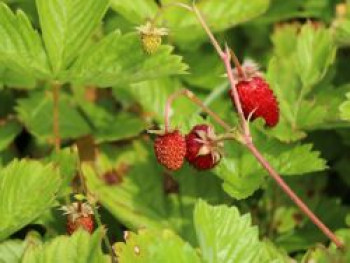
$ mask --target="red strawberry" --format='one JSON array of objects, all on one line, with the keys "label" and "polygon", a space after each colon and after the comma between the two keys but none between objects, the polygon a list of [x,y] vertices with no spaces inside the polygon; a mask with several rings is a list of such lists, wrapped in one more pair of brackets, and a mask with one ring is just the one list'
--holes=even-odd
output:
[{"label": "red strawberry", "polygon": [[[268,84],[259,70],[259,66],[254,62],[250,60],[246,60],[242,65],[242,69],[244,73],[244,76],[240,75],[236,67],[233,71],[234,76],[238,81],[236,86],[241,103],[243,112],[247,119],[251,114],[251,119],[253,120],[260,117],[264,119],[267,126],[272,127],[278,124],[279,118],[279,108],[277,100],[273,93]],[[231,89],[229,94],[234,105],[234,100],[233,95]]]},{"label": "red strawberry", "polygon": [[75,202],[68,206],[65,206],[62,208],[67,216],[67,233],[70,235],[74,233],[78,228],[82,228],[91,234],[94,230],[94,229],[93,211],[91,207],[88,203]]},{"label": "red strawberry", "polygon": [[[274,97],[273,91],[269,88],[269,84],[260,76],[255,76],[251,78],[246,80],[240,80],[236,86],[241,103],[243,112],[246,118],[251,114],[251,119],[253,120],[260,117],[264,119],[267,126],[272,127],[276,125],[279,121],[279,108],[278,103],[275,96]],[[232,102],[234,103],[234,99],[231,89],[229,94],[230,94]]]},{"label": "red strawberry", "polygon": [[221,142],[218,141],[214,131],[213,127],[204,124],[194,126],[188,135],[186,135],[186,146],[187,150],[186,154],[186,158],[189,163],[199,170],[204,170],[211,169],[216,166],[219,162],[221,158],[220,148],[223,146]]},{"label": "red strawberry", "polygon": [[67,233],[70,235],[72,235],[77,229],[81,227],[82,228],[88,232],[91,233],[94,231],[94,223],[92,215],[91,215],[84,217],[85,216],[79,217],[77,218],[73,221],[71,217],[68,216],[67,227]]},{"label": "red strawberry", "polygon": [[178,130],[173,130],[175,131],[165,133],[157,136],[155,140],[154,146],[155,154],[157,158],[158,162],[170,170],[176,171],[182,167],[186,153],[186,144],[185,139]]}]

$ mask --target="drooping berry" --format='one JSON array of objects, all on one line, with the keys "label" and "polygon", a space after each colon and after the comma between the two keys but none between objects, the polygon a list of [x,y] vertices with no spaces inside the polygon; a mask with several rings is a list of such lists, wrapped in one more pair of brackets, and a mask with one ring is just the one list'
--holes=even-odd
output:
[{"label": "drooping berry", "polygon": [[[251,120],[253,120],[260,117],[264,119],[267,126],[272,127],[278,124],[279,120],[279,106],[275,96],[269,85],[265,80],[255,64],[249,61],[243,65],[243,70],[246,76],[243,78],[235,71],[234,73],[239,81],[236,86],[242,107],[243,112],[246,118],[251,117]],[[229,94],[234,105],[234,97],[231,89]]]},{"label": "drooping berry", "polygon": [[78,228],[81,228],[85,230],[91,234],[94,230],[93,210],[92,210],[91,206],[87,203],[77,202],[75,202],[70,205],[62,207],[62,209],[67,216],[67,225],[66,223],[67,233],[70,235],[74,233]]},{"label": "drooping berry", "polygon": [[144,50],[147,54],[152,54],[156,52],[160,46],[162,41],[162,36],[167,35],[169,31],[165,28],[160,28],[154,27],[154,25],[149,21],[147,21],[147,23],[136,28],[140,34],[140,35],[142,46]]},{"label": "drooping berry", "polygon": [[182,167],[186,153],[186,144],[185,139],[178,130],[175,130],[170,132],[166,132],[157,136],[155,140],[154,147],[155,154],[157,158],[158,162],[170,170],[176,171]]},{"label": "drooping berry", "polygon": [[222,155],[220,151],[223,146],[222,142],[217,140],[217,136],[215,135],[214,128],[210,126],[205,124],[204,124],[194,126],[190,132],[186,136],[186,149],[187,147],[186,157],[187,161],[193,166],[199,170],[204,170],[211,169],[217,165],[221,159]]}]

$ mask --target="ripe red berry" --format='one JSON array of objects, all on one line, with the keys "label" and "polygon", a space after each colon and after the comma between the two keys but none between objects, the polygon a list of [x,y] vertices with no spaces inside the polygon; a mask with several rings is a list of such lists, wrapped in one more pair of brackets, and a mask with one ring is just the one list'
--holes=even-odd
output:
[{"label": "ripe red berry", "polygon": [[187,150],[186,154],[186,158],[189,163],[199,170],[204,170],[211,169],[217,165],[221,159],[220,148],[223,146],[221,142],[218,141],[214,131],[213,127],[205,124],[201,124],[193,127],[189,134],[186,135],[186,146]]},{"label": "ripe red berry", "polygon": [[91,234],[94,230],[94,223],[92,215],[88,215],[90,216],[83,216],[79,217],[74,220],[72,220],[72,217],[68,216],[67,219],[67,233],[70,235],[74,233],[78,228],[82,228]]},{"label": "ripe red berry", "polygon": [[176,171],[182,167],[186,153],[186,144],[184,136],[182,136],[178,130],[173,130],[175,131],[165,133],[157,136],[155,140],[154,147],[155,154],[157,158],[158,162],[170,170]]},{"label": "ripe red berry", "polygon": [[[243,112],[246,119],[251,113],[251,119],[253,120],[260,117],[264,119],[267,126],[272,127],[276,125],[279,121],[279,106],[275,96],[270,88],[268,83],[260,76],[255,76],[246,80],[240,80],[236,86],[241,103]],[[232,90],[230,90],[230,96],[233,103],[234,101]]]},{"label": "ripe red berry", "polygon": [[91,207],[88,203],[75,202],[68,206],[65,206],[62,208],[67,216],[67,233],[70,235],[74,233],[78,228],[81,228],[85,230],[90,233],[91,233],[95,230],[94,229],[93,211]]}]

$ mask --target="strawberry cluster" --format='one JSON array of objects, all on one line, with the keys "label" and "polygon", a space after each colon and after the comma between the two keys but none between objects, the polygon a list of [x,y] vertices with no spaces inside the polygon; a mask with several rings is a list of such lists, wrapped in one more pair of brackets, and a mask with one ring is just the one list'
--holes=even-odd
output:
[{"label": "strawberry cluster", "polygon": [[[171,131],[167,131],[161,134],[156,138],[154,146],[155,154],[159,163],[171,170],[175,171],[182,167],[185,160],[198,170],[206,170],[214,168],[220,161],[222,157],[221,150],[223,147],[223,142],[216,135],[213,128],[206,124],[201,124],[193,127],[188,134],[184,136],[177,130]],[[236,88],[239,98],[244,116],[248,121],[260,118],[264,118],[266,126],[273,127],[277,125],[279,121],[279,106],[276,97],[261,73],[260,73],[256,64],[250,61],[243,64],[240,73],[236,68],[233,72],[236,82]],[[229,94],[233,104],[235,105],[234,94],[230,89]]]},{"label": "strawberry cluster", "polygon": [[182,135],[179,130],[176,130],[159,135],[155,140],[154,146],[155,154],[159,163],[166,167],[168,169],[174,171],[180,169],[186,159],[190,164],[198,170],[206,170],[211,169],[218,164],[222,156],[220,152],[223,145],[217,138],[212,127],[206,124],[195,125],[190,132],[185,136]]}]

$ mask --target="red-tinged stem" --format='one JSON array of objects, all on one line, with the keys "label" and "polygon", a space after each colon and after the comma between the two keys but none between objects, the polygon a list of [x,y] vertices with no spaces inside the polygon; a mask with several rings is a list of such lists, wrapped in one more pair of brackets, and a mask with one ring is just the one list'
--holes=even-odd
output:
[{"label": "red-tinged stem", "polygon": [[308,207],[294,192],[269,163],[262,155],[259,151],[254,144],[250,143],[245,145],[259,162],[268,172],[270,175],[295,204],[300,208],[305,215],[307,215],[312,222],[331,240],[336,244],[336,246],[340,248],[343,247],[343,244],[327,226],[311,211]]},{"label": "red-tinged stem", "polygon": [[199,9],[198,9],[194,4],[192,8],[197,18],[203,28],[206,32],[212,44],[216,50],[219,56],[221,57],[225,56],[225,54],[222,49],[220,45],[214,36],[204,19]]},{"label": "red-tinged stem", "polygon": [[230,51],[231,58],[234,64],[237,69],[238,74],[241,78],[245,78],[245,74],[241,64],[238,59],[235,53],[232,49],[228,50]]},{"label": "red-tinged stem", "polygon": [[165,132],[168,132],[170,128],[170,112],[171,106],[174,100],[180,96],[184,96],[201,108],[201,109],[209,115],[220,125],[227,131],[230,131],[231,129],[230,125],[229,125],[224,121],[214,112],[207,107],[194,93],[186,89],[181,89],[169,96],[169,97],[166,103],[165,112]]},{"label": "red-tinged stem", "polygon": [[[203,28],[205,30],[215,49],[225,65],[227,76],[230,83],[235,105],[240,119],[241,128],[243,131],[243,135],[242,137],[243,143],[250,151],[264,168],[268,173],[277,183],[281,188],[291,199],[310,219],[327,237],[335,243],[338,248],[342,248],[343,246],[342,242],[336,237],[334,233],[327,228],[322,222],[307,206],[293,191],[285,182],[282,178],[272,167],[255,146],[253,143],[249,127],[249,121],[245,118],[239,96],[236,87],[236,82],[233,75],[231,63],[230,51],[227,45],[224,53],[208,26],[200,12],[195,6],[193,6],[196,16]],[[240,64],[236,56],[232,59],[234,59],[236,66]]]},{"label": "red-tinged stem", "polygon": [[237,110],[239,118],[240,118],[240,123],[243,130],[243,136],[252,141],[250,133],[249,124],[246,120],[243,111],[236,86],[236,82],[234,78],[231,64],[230,60],[230,51],[228,47],[226,46],[225,56],[221,56],[222,60],[223,60],[226,70],[228,79],[231,87],[231,91],[233,95],[235,106]]}]

